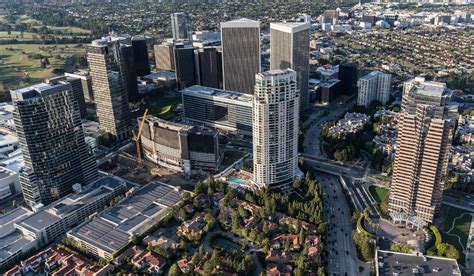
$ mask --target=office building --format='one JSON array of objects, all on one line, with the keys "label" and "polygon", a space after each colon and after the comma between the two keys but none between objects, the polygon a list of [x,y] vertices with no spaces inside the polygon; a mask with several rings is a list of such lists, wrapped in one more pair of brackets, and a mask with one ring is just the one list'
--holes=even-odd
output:
[{"label": "office building", "polygon": [[443,275],[462,276],[461,271],[457,261],[449,258],[432,256],[424,256],[418,253],[414,254],[396,252],[392,251],[376,250],[375,261],[375,275],[380,276],[411,275],[424,275],[435,274]]},{"label": "office building", "polygon": [[64,197],[34,212],[28,210],[23,208],[17,208],[0,217],[0,225],[2,225],[2,230],[0,234],[0,270],[3,270],[19,262],[23,258],[28,254],[58,239],[73,227],[81,223],[91,215],[105,207],[112,199],[125,194],[128,189],[127,185],[124,181],[111,177],[104,177],[84,187],[77,186],[75,192]]},{"label": "office building", "polygon": [[67,233],[67,237],[75,241],[78,247],[94,257],[112,261],[118,252],[130,243],[133,237],[142,235],[168,215],[171,211],[171,207],[177,204],[182,198],[184,193],[177,187],[158,182],[153,182],[139,188],[128,196],[116,206],[105,210],[95,217],[81,224]]},{"label": "office building", "polygon": [[197,84],[196,77],[197,72],[196,71],[196,65],[194,51],[194,47],[181,47],[179,48],[175,48],[174,52],[175,54],[175,66],[176,78],[178,86],[180,90]]},{"label": "office building", "polygon": [[174,47],[173,43],[161,43],[163,44],[154,45],[155,63],[157,69],[172,71],[176,70],[175,69],[174,52]]},{"label": "office building", "polygon": [[255,83],[255,75],[260,72],[261,68],[260,49],[260,22],[243,18],[241,19],[221,23],[222,58],[223,62],[223,90],[234,91],[247,94],[253,94]]},{"label": "office building", "polygon": [[217,47],[204,47],[196,50],[198,57],[198,74],[199,78],[198,85],[209,87],[221,89],[223,84],[222,75],[222,54]]},{"label": "office building", "polygon": [[43,83],[20,89],[11,91],[11,96],[15,107],[14,118],[16,130],[24,160],[25,168],[20,175],[21,185],[26,203],[31,206],[41,203],[45,205],[70,193],[75,183],[87,184],[99,177],[95,157],[89,151],[86,145],[77,103],[74,98],[71,86],[68,82],[60,81],[60,82],[47,84]]},{"label": "office building", "polygon": [[191,38],[191,20],[186,13],[180,12],[176,13],[171,14],[171,23],[173,38],[175,40],[190,40]]},{"label": "office building", "polygon": [[252,103],[253,99],[251,95],[246,94],[222,90],[209,87],[197,86],[192,86],[181,91],[184,114],[185,121],[205,125],[216,128],[224,132],[230,132],[247,136],[252,136]]},{"label": "office building", "polygon": [[150,74],[150,67],[148,55],[148,51],[147,46],[146,37],[142,35],[138,36],[133,36],[131,40],[132,45],[135,64],[135,67],[136,75],[141,77]]},{"label": "office building", "polygon": [[130,40],[130,37],[113,37],[110,39],[117,39],[119,42],[119,47],[122,58],[125,77],[128,101],[131,102],[137,102],[139,99],[138,85],[136,69],[136,62],[134,56],[134,52],[133,47]]},{"label": "office building", "polygon": [[219,145],[219,132],[215,130],[208,128],[166,121],[150,115],[146,119],[141,138],[142,146],[145,157],[156,164],[178,171],[186,173],[202,170],[213,172],[217,171],[223,157],[223,151]]},{"label": "office building", "polygon": [[98,120],[101,131],[109,135],[113,140],[124,140],[130,138],[131,124],[128,101],[126,68],[125,67],[126,63],[121,51],[121,47],[119,39],[109,37],[104,39],[94,40],[87,48],[87,56],[92,80]]},{"label": "office building", "polygon": [[272,70],[289,68],[295,70],[297,74],[298,87],[297,87],[300,92],[300,110],[303,111],[309,107],[309,97],[308,93],[309,79],[309,50],[310,28],[310,23],[298,23],[270,23],[270,69]]},{"label": "office building", "polygon": [[94,102],[94,96],[92,88],[92,80],[88,71],[76,71],[76,72],[70,73],[65,73],[65,76],[68,77],[76,78],[81,80],[81,86],[84,100],[89,103]]},{"label": "office building", "polygon": [[452,142],[453,130],[455,125],[457,108],[449,105],[449,101],[452,95],[451,91],[447,89],[444,83],[426,81],[422,78],[415,78],[404,84],[400,119],[398,123],[398,133],[396,145],[396,154],[389,200],[389,210],[394,221],[408,220],[419,227],[432,222],[434,216],[441,206],[442,194],[447,167],[449,151]]},{"label": "office building", "polygon": [[371,103],[375,100],[379,101],[382,104],[386,104],[389,100],[391,88],[391,75],[389,74],[378,71],[374,71],[358,79],[358,92],[357,105],[362,106],[369,107]]},{"label": "office building", "polygon": [[335,79],[331,79],[324,82],[321,82],[316,93],[316,99],[321,103],[327,105],[331,103],[340,93],[341,82],[339,80]]},{"label": "office building", "polygon": [[20,183],[18,173],[14,171],[4,167],[0,167],[0,201],[6,199],[11,196],[21,194],[22,192]]},{"label": "office building", "polygon": [[66,76],[60,76],[47,79],[45,79],[45,83],[54,83],[60,81],[64,81],[68,82],[71,86],[73,95],[75,100],[78,105],[81,119],[86,119],[87,117],[87,112],[86,105],[84,97],[84,93],[82,85],[82,80],[79,78],[68,76],[64,75]]},{"label": "office building", "polygon": [[290,69],[283,70],[274,70],[256,74],[256,81],[255,92],[253,102],[253,163],[254,183],[259,187],[265,187],[273,189],[285,190],[290,188],[296,176],[298,161],[298,135],[299,113],[299,93],[297,89],[297,75],[295,71]]},{"label": "office building", "polygon": [[351,63],[343,63],[338,66],[340,67],[339,68],[338,77],[341,82],[341,84],[340,91],[341,89],[341,94],[348,95],[355,95],[357,92],[358,70],[356,65]]}]

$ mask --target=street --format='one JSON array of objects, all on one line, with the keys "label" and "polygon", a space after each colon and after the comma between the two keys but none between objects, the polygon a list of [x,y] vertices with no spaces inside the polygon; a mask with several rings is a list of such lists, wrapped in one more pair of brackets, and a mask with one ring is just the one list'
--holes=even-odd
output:
[{"label": "street", "polygon": [[[316,179],[320,182],[325,195],[325,212],[328,219],[327,236],[328,268],[329,275],[369,275],[365,263],[358,260],[355,246],[352,240],[351,234],[352,230],[350,209],[345,199],[342,188],[337,177],[332,175],[320,173],[316,175]],[[363,272],[359,272],[359,266],[365,267]]]}]

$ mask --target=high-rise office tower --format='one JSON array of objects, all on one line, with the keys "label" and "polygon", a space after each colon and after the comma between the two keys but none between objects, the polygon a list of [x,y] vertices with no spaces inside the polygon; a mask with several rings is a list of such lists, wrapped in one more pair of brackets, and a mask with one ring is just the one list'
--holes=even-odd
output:
[{"label": "high-rise office tower", "polygon": [[180,12],[176,13],[171,14],[171,25],[172,29],[173,39],[177,40],[181,40],[182,39],[187,40],[191,39],[191,21],[189,17],[186,13]]},{"label": "high-rise office tower", "polygon": [[71,85],[67,81],[50,82],[49,84],[43,83],[12,91],[11,95],[15,109],[14,114],[14,121],[25,165],[25,169],[21,171],[20,181],[26,203],[31,206],[41,203],[45,205],[72,192],[72,184],[87,184],[99,177],[95,157],[87,148],[82,128],[78,105],[74,98]]},{"label": "high-rise office tower", "polygon": [[123,140],[129,138],[131,130],[131,124],[128,101],[127,88],[127,82],[125,62],[123,57],[119,40],[110,38],[94,40],[91,45],[87,45],[87,57],[90,69],[90,73],[92,78],[95,101],[100,130],[111,135],[114,140]]},{"label": "high-rise office tower", "polygon": [[283,190],[290,188],[296,174],[298,161],[298,135],[299,113],[299,92],[297,89],[297,75],[295,71],[290,69],[283,70],[273,70],[257,74],[253,104],[253,155],[254,183],[259,187],[264,187]]},{"label": "high-rise office tower", "polygon": [[285,69],[289,68],[295,70],[297,74],[298,88],[300,92],[300,110],[303,111],[307,109],[309,105],[309,97],[308,93],[309,79],[309,50],[310,28],[310,23],[292,22],[294,23],[270,23],[270,70],[281,69]]},{"label": "high-rise office tower", "polygon": [[133,36],[131,41],[132,43],[136,74],[138,76],[142,76],[149,75],[150,73],[150,66],[149,62],[147,45],[145,36],[141,35],[139,36]]},{"label": "high-rise office tower", "polygon": [[422,78],[415,78],[404,85],[400,119],[398,125],[398,134],[396,146],[396,156],[394,164],[394,171],[390,190],[389,209],[394,220],[405,217],[418,219],[430,223],[441,204],[442,194],[447,167],[449,151],[451,145],[457,109],[448,104],[453,93],[447,89],[444,83],[426,81]]},{"label": "high-rise office tower", "polygon": [[221,32],[223,75],[223,84],[224,90],[234,91],[253,95],[255,83],[255,75],[260,72],[261,65],[260,54],[260,22],[243,18],[236,20],[221,23]]},{"label": "high-rise office tower", "polygon": [[217,88],[222,88],[222,59],[217,47],[205,47],[196,50],[197,54],[199,77],[199,85],[208,87]]},{"label": "high-rise office tower", "polygon": [[181,48],[176,48],[174,52],[175,52],[175,68],[177,84],[179,89],[183,89],[197,84],[196,79],[196,67],[194,51],[194,47],[183,47]]},{"label": "high-rise office tower", "polygon": [[357,84],[358,70],[356,65],[351,63],[343,63],[339,65],[339,70],[338,77],[341,82],[341,90],[342,94],[349,95],[353,95],[357,93]]},{"label": "high-rise office tower", "polygon": [[132,45],[129,37],[125,38],[121,37],[111,37],[111,39],[117,39],[119,42],[119,46],[120,54],[122,55],[123,67],[125,75],[127,93],[128,101],[135,102],[139,100],[138,84],[136,70],[136,62],[134,56],[133,46]]},{"label": "high-rise office tower", "polygon": [[163,44],[154,45],[154,49],[155,59],[156,68],[164,70],[173,71],[175,70],[174,51],[174,45],[171,43],[161,43]]},{"label": "high-rise office tower", "polygon": [[391,75],[389,74],[378,71],[373,71],[358,80],[358,94],[357,105],[362,106],[369,107],[373,100],[377,100],[383,104],[385,104],[389,101],[391,86]]},{"label": "high-rise office tower", "polygon": [[81,79],[83,95],[85,102],[94,102],[94,97],[92,87],[92,81],[89,72],[85,71],[77,71],[73,73],[65,73],[65,77],[69,77]]},{"label": "high-rise office tower", "polygon": [[81,80],[82,79],[74,77],[65,75],[64,76],[60,76],[47,79],[45,79],[44,83],[54,83],[60,81],[67,81],[70,85],[71,83],[72,92],[75,100],[78,105],[81,119],[86,119],[87,117],[87,111],[85,102],[83,89],[82,85],[83,85]]}]

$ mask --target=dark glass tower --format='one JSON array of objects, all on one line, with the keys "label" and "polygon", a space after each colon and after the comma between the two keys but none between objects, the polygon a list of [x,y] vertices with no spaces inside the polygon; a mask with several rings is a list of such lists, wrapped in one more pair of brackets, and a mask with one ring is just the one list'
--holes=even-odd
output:
[{"label": "dark glass tower", "polygon": [[71,84],[65,81],[59,81],[50,83],[42,83],[25,88],[11,91],[12,100],[15,108],[14,113],[14,121],[23,156],[25,167],[20,174],[20,181],[26,203],[31,206],[41,203],[46,205],[72,192],[72,185],[77,183],[87,184],[99,177],[95,157],[89,150],[85,142],[78,105],[74,97]]}]

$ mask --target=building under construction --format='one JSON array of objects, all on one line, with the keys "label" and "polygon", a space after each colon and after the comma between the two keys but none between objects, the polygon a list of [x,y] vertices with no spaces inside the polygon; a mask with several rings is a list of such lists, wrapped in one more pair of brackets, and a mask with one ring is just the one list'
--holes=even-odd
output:
[{"label": "building under construction", "polygon": [[[141,134],[141,141],[144,157],[158,165],[189,174],[193,172],[204,171],[208,171],[213,172],[217,171],[223,158],[223,150],[219,144],[219,131],[208,128],[166,121],[150,115],[147,115]],[[138,118],[140,123],[142,118]]]}]

